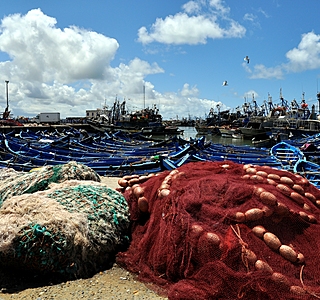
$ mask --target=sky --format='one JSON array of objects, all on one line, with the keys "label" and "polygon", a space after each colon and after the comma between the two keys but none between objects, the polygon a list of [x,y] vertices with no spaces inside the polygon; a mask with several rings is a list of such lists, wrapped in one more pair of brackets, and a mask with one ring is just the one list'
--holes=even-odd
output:
[{"label": "sky", "polygon": [[317,92],[320,88],[320,43],[319,0],[298,1],[286,0],[224,0],[197,0],[191,1],[173,0],[67,0],[61,1],[27,0],[15,0],[0,2],[0,112],[5,110],[8,102],[12,116],[34,117],[41,112],[60,112],[62,118],[71,117],[84,117],[87,110],[93,110],[104,106],[111,107],[116,100],[125,101],[128,112],[156,105],[164,119],[203,118],[208,114],[211,108],[215,111],[229,109],[233,111],[247,102],[262,105],[270,98],[276,106],[280,100],[280,94],[290,103],[294,98],[299,104],[303,97],[309,105],[315,105],[318,112]]}]

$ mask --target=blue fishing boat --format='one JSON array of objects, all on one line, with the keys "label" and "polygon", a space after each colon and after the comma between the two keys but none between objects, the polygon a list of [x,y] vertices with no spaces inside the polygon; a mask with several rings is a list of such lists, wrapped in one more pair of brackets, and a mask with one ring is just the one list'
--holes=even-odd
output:
[{"label": "blue fishing boat", "polygon": [[127,147],[121,144],[110,144],[102,143],[93,145],[79,143],[75,141],[71,143],[44,143],[32,142],[10,137],[4,137],[2,139],[5,146],[9,149],[14,151],[18,151],[35,155],[47,156],[49,158],[54,157],[56,158],[65,156],[71,159],[73,158],[78,161],[78,160],[82,159],[88,160],[89,158],[93,159],[97,159],[113,157],[125,157],[127,158],[141,156],[149,156],[158,155],[162,153],[174,152],[177,150],[174,142],[163,146],[155,147],[138,145]]},{"label": "blue fishing boat", "polygon": [[[226,145],[207,142],[204,136],[197,138],[192,138],[188,141],[178,137],[174,137],[157,141],[137,140],[131,135],[123,134],[119,132],[108,134],[106,132],[93,134],[84,138],[62,133],[60,137],[58,132],[45,134],[41,133],[32,134],[28,132],[21,132],[20,135],[2,135],[1,143],[3,153],[0,153],[0,166],[10,166],[20,170],[47,165],[54,165],[67,163],[71,161],[76,161],[94,169],[99,175],[118,176],[129,174],[141,174],[158,172],[179,167],[188,162],[205,161],[230,161],[241,164],[250,164],[275,167],[280,169],[285,168],[289,169],[288,164],[293,165],[293,158],[303,158],[303,154],[298,155],[299,149],[283,142],[279,144],[276,153],[271,154],[270,149],[254,147],[247,145],[238,146],[234,145]],[[51,141],[43,141],[47,136]],[[291,146],[290,159],[288,152]]]},{"label": "blue fishing boat", "polygon": [[300,159],[295,164],[293,169],[294,173],[298,174],[309,180],[309,182],[316,186],[318,188],[320,188],[320,165],[310,161],[302,159]]},{"label": "blue fishing boat", "polygon": [[285,142],[280,142],[273,146],[270,150],[270,154],[282,163],[284,169],[290,170],[292,171],[294,166],[298,160],[305,159],[305,155],[304,154],[300,149]]},{"label": "blue fishing boat", "polygon": [[[125,161],[127,160],[114,161],[100,160],[94,161],[78,162],[91,168],[95,171],[102,176],[121,176],[133,174],[137,174],[141,175],[144,174],[157,173],[163,171],[163,167],[158,159],[150,159],[138,158],[134,161]],[[65,164],[72,161],[76,161],[71,159],[63,161],[61,160],[47,159],[43,158],[24,155],[20,153],[19,154],[0,152],[0,167],[12,168],[18,171],[28,171],[31,169],[49,165],[53,166]]]},{"label": "blue fishing boat", "polygon": [[76,161],[93,169],[100,175],[107,176],[122,176],[132,174],[147,174],[160,172],[172,168],[169,164],[162,163],[162,156],[166,159],[173,159],[176,166],[180,166],[187,161],[191,154],[197,151],[197,149],[203,147],[204,141],[204,137],[193,141],[189,143],[182,141],[180,145],[173,140],[154,143],[147,142],[143,143],[123,143],[120,141],[113,143],[107,136],[106,140],[102,138],[93,142],[88,139],[85,143],[81,143],[75,138],[72,143],[63,138],[48,142],[39,142],[35,135],[31,135],[18,138],[11,136],[2,135],[0,157],[0,167],[11,167],[18,171],[25,171],[47,165],[58,165],[67,163],[71,161]]},{"label": "blue fishing boat", "polygon": [[177,168],[188,162],[194,161],[192,154],[188,153],[185,154],[185,155],[178,159],[174,160],[172,158],[161,156],[160,159],[161,164],[163,169],[168,170],[172,170]]},{"label": "blue fishing boat", "polygon": [[270,166],[276,168],[282,169],[283,166],[282,163],[275,158],[271,156],[263,158],[252,157],[244,155],[236,156],[220,155],[216,155],[212,153],[206,153],[202,151],[200,153],[200,151],[192,155],[192,160],[195,161],[231,161],[240,164],[251,164],[263,166]]}]

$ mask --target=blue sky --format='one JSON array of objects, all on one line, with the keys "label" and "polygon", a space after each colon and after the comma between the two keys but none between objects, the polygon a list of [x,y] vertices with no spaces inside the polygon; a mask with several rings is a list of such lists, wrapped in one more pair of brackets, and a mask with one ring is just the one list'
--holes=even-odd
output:
[{"label": "blue sky", "polygon": [[[14,116],[34,116],[41,112],[59,111],[63,117],[72,116],[85,116],[86,109],[94,109],[112,105],[116,97],[121,101],[126,100],[128,109],[133,110],[157,104],[165,119],[188,117],[204,117],[212,107],[216,111],[218,103],[223,109],[234,109],[245,101],[252,102],[253,95],[259,106],[271,96],[274,104],[278,103],[281,89],[284,98],[289,101],[295,99],[300,102],[303,94],[309,106],[314,105],[319,109],[316,95],[320,88],[320,23],[318,19],[320,5],[318,0],[309,0],[307,4],[300,1],[251,0],[243,1],[200,0],[192,1],[121,0],[115,1],[100,0],[86,1],[80,0],[51,1],[21,0],[0,2],[0,72],[2,79],[0,83],[0,112],[6,108],[6,91],[5,80],[9,80],[9,108]],[[248,55],[250,59],[249,64],[243,59]],[[227,86],[221,85],[225,81],[229,82]],[[142,91],[145,85],[145,97]]]}]

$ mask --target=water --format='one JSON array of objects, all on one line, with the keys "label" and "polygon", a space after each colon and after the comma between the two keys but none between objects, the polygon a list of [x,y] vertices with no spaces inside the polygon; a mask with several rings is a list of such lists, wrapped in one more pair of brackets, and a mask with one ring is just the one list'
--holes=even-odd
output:
[{"label": "water", "polygon": [[[239,139],[223,137],[219,135],[214,135],[208,134],[210,135],[205,135],[206,141],[218,144],[231,145],[248,145],[252,146],[252,143],[250,139]],[[183,134],[181,134],[181,137],[187,140],[191,138],[199,138],[203,136],[204,135],[198,135],[196,130],[195,127],[179,127],[179,129],[183,130]]]}]

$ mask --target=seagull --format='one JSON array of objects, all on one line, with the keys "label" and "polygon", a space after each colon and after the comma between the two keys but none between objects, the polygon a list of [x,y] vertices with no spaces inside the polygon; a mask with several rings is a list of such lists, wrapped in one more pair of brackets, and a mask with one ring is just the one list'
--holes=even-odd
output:
[{"label": "seagull", "polygon": [[225,86],[229,85],[228,84],[227,81],[224,81],[222,85]]},{"label": "seagull", "polygon": [[249,60],[250,60],[248,56],[247,55],[244,59],[244,61],[246,61],[249,65]]}]

